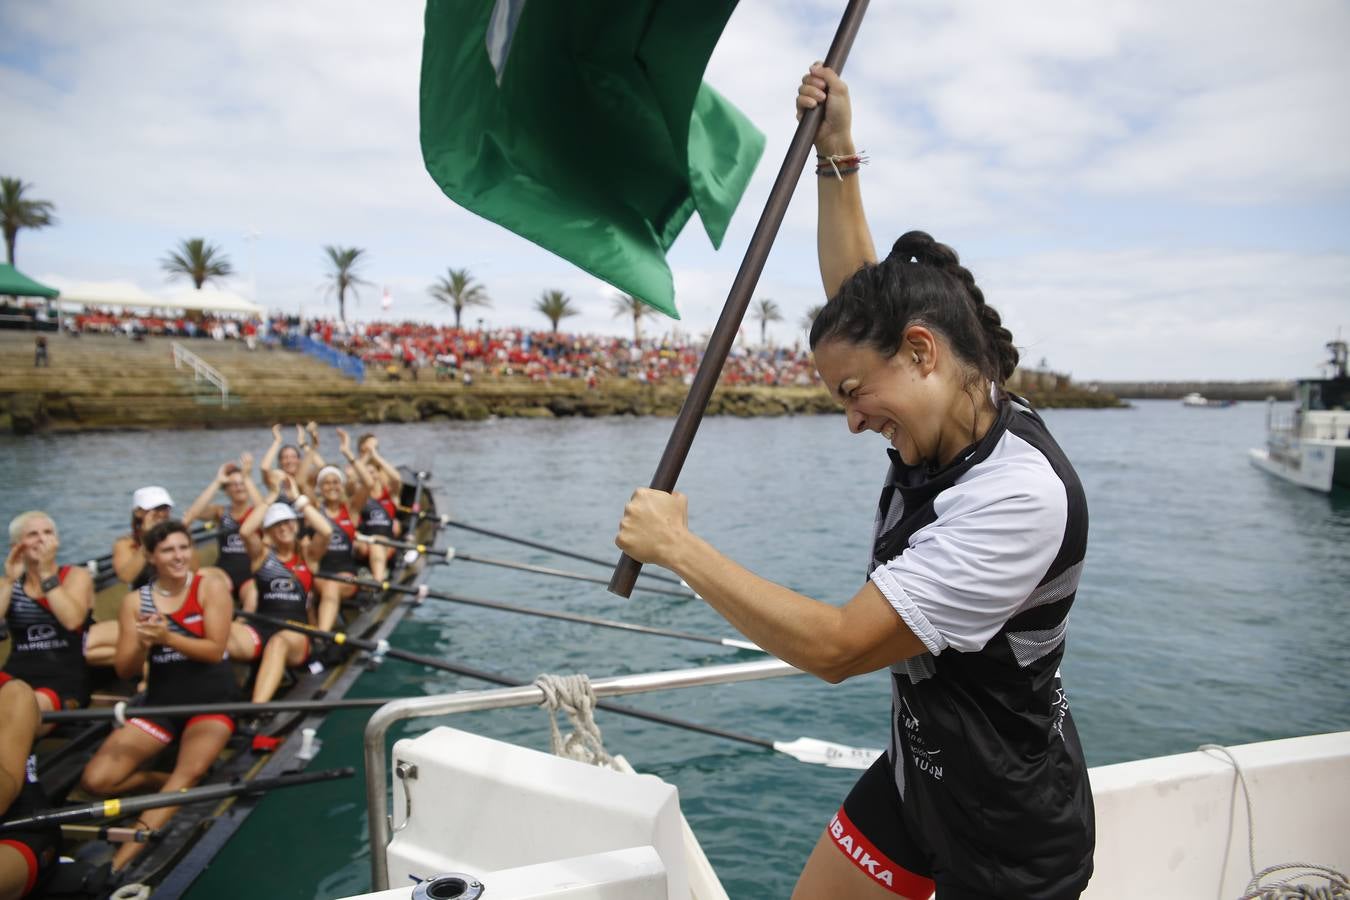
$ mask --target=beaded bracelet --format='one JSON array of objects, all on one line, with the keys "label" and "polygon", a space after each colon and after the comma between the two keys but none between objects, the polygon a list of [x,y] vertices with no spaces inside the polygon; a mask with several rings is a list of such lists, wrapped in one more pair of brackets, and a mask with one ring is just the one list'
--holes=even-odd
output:
[{"label": "beaded bracelet", "polygon": [[816,174],[820,176],[834,175],[837,179],[842,180],[843,176],[857,173],[862,165],[868,163],[869,159],[860,152],[855,154],[837,155],[818,155]]}]

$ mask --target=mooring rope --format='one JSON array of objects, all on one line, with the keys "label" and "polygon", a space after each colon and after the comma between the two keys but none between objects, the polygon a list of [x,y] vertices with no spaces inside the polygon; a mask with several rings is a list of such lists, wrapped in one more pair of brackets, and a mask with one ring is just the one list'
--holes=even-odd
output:
[{"label": "mooring rope", "polygon": [[[542,674],[533,682],[545,695],[540,705],[549,711],[551,753],[557,756],[607,768],[616,768],[613,758],[604,748],[601,732],[593,717],[597,699],[588,677],[584,674],[564,675]],[[560,709],[564,712],[574,730],[565,737],[561,735],[555,714]]]},{"label": "mooring rope", "polygon": [[[1248,784],[1242,766],[1226,747],[1206,743],[1197,749],[1201,752],[1220,754],[1235,770],[1237,781],[1241,786],[1247,815],[1249,866],[1252,876],[1246,887],[1246,892],[1237,900],[1350,900],[1350,880],[1342,873],[1328,866],[1298,862],[1279,864],[1256,871],[1256,862],[1253,808]],[[1304,877],[1326,879],[1326,885],[1290,885],[1291,881]],[[1275,881],[1267,881],[1268,877],[1286,871],[1286,876]]]}]

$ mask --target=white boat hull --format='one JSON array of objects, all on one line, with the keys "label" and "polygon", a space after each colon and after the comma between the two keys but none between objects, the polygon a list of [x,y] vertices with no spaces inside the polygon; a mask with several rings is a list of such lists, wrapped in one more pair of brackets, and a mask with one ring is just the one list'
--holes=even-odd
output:
[{"label": "white boat hull", "polygon": [[1343,441],[1304,439],[1275,454],[1268,449],[1254,449],[1250,451],[1250,460],[1257,468],[1302,487],[1323,492],[1330,492],[1336,484],[1350,485],[1350,445]]},{"label": "white boat hull", "polygon": [[[395,747],[395,758],[418,765],[415,781],[395,783],[395,810],[411,808],[411,821],[396,815],[395,836],[387,852],[392,883],[447,870],[469,873],[486,887],[488,900],[618,900],[725,897],[710,871],[681,870],[703,854],[680,843],[677,812],[669,807],[675,790],[651,777],[599,771],[518,747],[439,728]],[[1094,874],[1084,900],[1116,900],[1123,897],[1180,898],[1242,896],[1250,879],[1248,832],[1252,830],[1257,868],[1292,862],[1316,863],[1350,874],[1350,835],[1345,822],[1350,803],[1350,735],[1349,731],[1226,748],[1241,767],[1250,795],[1252,822],[1234,766],[1219,752],[1195,752],[1094,768],[1090,772],[1096,807],[1097,837]],[[352,900],[409,900],[414,888],[404,887]]]},{"label": "white boat hull", "polygon": [[[1113,900],[1124,897],[1178,898],[1243,896],[1250,876],[1246,806],[1233,766],[1219,754],[1196,752],[1095,768],[1090,771],[1097,817],[1096,870],[1083,900]],[[1291,862],[1316,863],[1350,874],[1350,832],[1346,817],[1350,799],[1350,731],[1227,748],[1242,767],[1251,796],[1256,868]]]}]

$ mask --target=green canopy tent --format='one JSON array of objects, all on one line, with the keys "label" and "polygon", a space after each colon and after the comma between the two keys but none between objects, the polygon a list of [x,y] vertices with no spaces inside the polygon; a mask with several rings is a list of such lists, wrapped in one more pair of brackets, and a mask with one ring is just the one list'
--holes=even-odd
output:
[{"label": "green canopy tent", "polygon": [[[15,268],[12,264],[0,263],[0,296],[7,296],[11,298],[24,297],[38,297],[48,301],[48,310],[50,313],[50,301],[60,295],[58,290],[31,279]],[[12,327],[17,326],[29,327],[39,325],[38,319],[7,313],[0,316],[0,326]]]}]

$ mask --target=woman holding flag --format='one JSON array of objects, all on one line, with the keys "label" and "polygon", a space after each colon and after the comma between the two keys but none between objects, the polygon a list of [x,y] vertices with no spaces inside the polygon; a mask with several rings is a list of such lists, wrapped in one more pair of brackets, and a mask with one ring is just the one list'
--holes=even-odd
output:
[{"label": "woman holding flag", "polygon": [[1047,900],[1080,896],[1092,872],[1093,810],[1085,763],[1059,674],[1067,623],[1086,549],[1087,507],[1079,478],[1038,415],[1002,387],[1018,363],[1012,337],[954,251],[922,232],[908,232],[879,263],[863,210],[847,88],[834,72],[818,64],[802,79],[797,113],[826,104],[817,135],[820,269],[829,301],[814,321],[810,339],[820,377],[843,406],[850,431],[882,435],[891,464],[881,493],[866,585],[841,606],[814,600],[758,576],[727,558],[688,529],[686,496],[640,488],[627,506],[616,542],[631,558],[671,568],[745,636],[775,655],[832,683],[889,667],[892,701],[889,750],[862,776],[829,823],[804,867],[793,896],[799,899],[844,897],[1033,898]]}]

